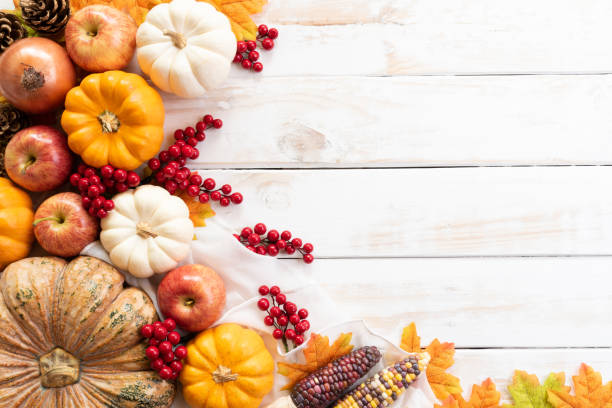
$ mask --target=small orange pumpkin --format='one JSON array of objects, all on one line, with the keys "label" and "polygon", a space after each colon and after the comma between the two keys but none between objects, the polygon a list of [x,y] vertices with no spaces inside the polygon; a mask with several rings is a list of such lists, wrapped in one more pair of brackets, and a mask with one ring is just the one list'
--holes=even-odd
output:
[{"label": "small orange pumpkin", "polygon": [[34,237],[33,230],[33,220],[34,216],[30,197],[23,191],[14,186],[7,178],[0,178],[0,269],[10,263],[28,256]]},{"label": "small orange pumpkin", "polygon": [[108,164],[118,168],[133,170],[154,156],[160,149],[163,139],[164,108],[161,96],[141,76],[121,71],[109,71],[99,74],[92,74],[84,78],[80,85],[71,89],[66,96],[65,109],[61,119],[61,124],[68,136],[68,144],[71,150],[80,155],[84,162],[91,166],[98,168]]}]

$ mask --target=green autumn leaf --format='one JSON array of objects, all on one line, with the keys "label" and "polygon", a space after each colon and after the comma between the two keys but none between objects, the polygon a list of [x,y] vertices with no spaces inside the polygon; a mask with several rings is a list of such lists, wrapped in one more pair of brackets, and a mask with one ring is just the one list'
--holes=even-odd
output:
[{"label": "green autumn leaf", "polygon": [[525,408],[554,408],[548,401],[548,390],[568,390],[570,387],[565,386],[565,377],[564,373],[551,373],[543,384],[540,383],[536,375],[530,374],[524,371],[516,370],[514,375],[512,384],[507,387],[514,401],[514,405],[504,405],[504,407]]}]

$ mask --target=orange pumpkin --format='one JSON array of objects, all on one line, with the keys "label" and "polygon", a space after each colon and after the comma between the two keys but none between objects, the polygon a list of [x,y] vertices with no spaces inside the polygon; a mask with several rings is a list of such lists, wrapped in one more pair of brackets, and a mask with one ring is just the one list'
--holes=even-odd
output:
[{"label": "orange pumpkin", "polygon": [[183,394],[186,401],[192,408],[257,408],[265,395],[272,390],[274,378],[274,362],[261,337],[252,330],[231,323],[220,325],[202,332],[187,345],[188,352],[183,371],[181,371],[180,380],[183,385]]},{"label": "orange pumpkin", "polygon": [[100,74],[92,74],[83,79],[80,85],[70,90],[66,96],[65,109],[61,119],[61,124],[68,136],[68,144],[71,150],[80,155],[84,162],[91,166],[98,168],[107,164],[127,170],[133,170],[157,154],[163,141],[164,109],[162,99],[158,92],[147,84],[141,76],[120,71],[108,71]]},{"label": "orange pumpkin", "polygon": [[14,186],[7,178],[0,178],[0,269],[12,262],[26,257],[29,253],[34,236],[33,231],[33,220],[34,216],[30,197],[23,191]]}]

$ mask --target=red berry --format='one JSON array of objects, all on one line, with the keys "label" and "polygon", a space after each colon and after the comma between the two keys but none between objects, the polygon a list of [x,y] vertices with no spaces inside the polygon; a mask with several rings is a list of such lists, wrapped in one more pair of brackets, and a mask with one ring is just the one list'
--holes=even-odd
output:
[{"label": "red berry", "polygon": [[268,31],[268,37],[272,39],[276,39],[278,36],[278,30],[275,28],[270,28]]},{"label": "red berry", "polygon": [[242,54],[238,53],[236,53],[233,60],[233,63],[240,63],[243,59],[243,58]]},{"label": "red berry", "polygon": [[159,370],[159,376],[163,379],[167,380],[171,379],[172,375],[172,371],[169,367],[165,366]]},{"label": "red berry", "polygon": [[153,323],[154,328],[160,327],[164,325],[163,324],[161,321],[157,321]]},{"label": "red berry", "polygon": [[115,183],[116,182],[112,179],[104,179],[103,181],[103,185],[109,189],[114,187]]},{"label": "red berry", "polygon": [[278,248],[273,244],[271,244],[267,246],[267,253],[271,256],[277,256],[279,252]]},{"label": "red berry", "polygon": [[255,245],[259,243],[261,239],[259,235],[255,233],[253,233],[249,235],[247,239],[248,239],[249,244],[254,246]]},{"label": "red berry", "polygon": [[201,176],[197,174],[194,174],[190,176],[189,180],[192,185],[194,185],[198,186],[202,185],[202,178]]},{"label": "red berry", "polygon": [[210,197],[208,193],[203,193],[199,195],[199,200],[201,203],[205,203],[209,201]]},{"label": "red berry", "polygon": [[303,308],[298,311],[298,315],[300,319],[304,319],[308,317],[309,313],[307,309]]},{"label": "red berry", "polygon": [[192,127],[187,127],[186,129],[185,127],[184,133],[187,138],[192,137],[194,136],[196,132],[194,128]]},{"label": "red berry", "polygon": [[275,318],[281,315],[282,313],[281,309],[279,307],[275,306],[274,306],[270,308],[269,312],[271,316]]},{"label": "red berry", "polygon": [[174,194],[176,191],[178,187],[178,185],[175,181],[171,180],[166,180],[165,184],[164,182],[164,187],[170,194]]},{"label": "red berry", "polygon": [[91,206],[92,200],[88,196],[84,196],[83,198],[82,196],[82,206],[86,209],[87,209]]},{"label": "red berry", "polygon": [[[199,142],[204,141],[206,137],[204,132],[202,131],[198,131],[195,136],[195,139]],[[204,122],[200,122],[198,123],[202,123]]]},{"label": "red berry", "polygon": [[73,186],[77,187],[81,177],[78,173],[75,173],[70,176],[70,184]]},{"label": "red berry", "polygon": [[230,197],[231,201],[235,204],[239,204],[243,201],[243,197],[241,193],[233,193]]},{"label": "red berry", "polygon": [[170,363],[170,368],[174,371],[172,372],[179,373],[183,368],[183,366],[181,362],[175,360]]},{"label": "red berry", "polygon": [[285,332],[285,337],[289,340],[294,340],[296,335],[296,334],[295,330],[291,329],[287,329]]},{"label": "red berry", "polygon": [[220,129],[223,125],[223,123],[221,119],[215,119],[213,122],[213,127],[216,129]]},{"label": "red berry", "polygon": [[200,190],[199,186],[193,185],[189,185],[187,189],[187,192],[190,196],[195,197],[199,195]]},{"label": "red berry", "polygon": [[247,245],[246,248],[247,249],[253,252],[255,252],[255,247],[251,246],[252,245]]},{"label": "red berry", "polygon": [[180,156],[181,154],[181,150],[180,146],[177,145],[173,145],[168,148],[168,152],[171,157],[176,158]]},{"label": "red berry", "polygon": [[252,51],[256,49],[257,47],[257,43],[254,41],[247,41],[246,46],[247,44],[247,49],[248,51]]},{"label": "red berry", "polygon": [[268,309],[270,304],[269,303],[268,299],[264,298],[262,298],[258,300],[257,304],[259,309],[263,311],[267,310]]},{"label": "red berry", "polygon": [[194,147],[198,144],[198,140],[194,137],[187,138],[187,144],[193,147]]},{"label": "red berry", "polygon": [[243,60],[242,60],[241,64],[243,68],[248,70],[249,69],[252,67],[252,63],[249,59],[245,59]]},{"label": "red berry", "polygon": [[300,345],[304,342],[304,339],[302,335],[296,335],[293,341],[294,341],[295,344],[299,346]]},{"label": "red berry", "polygon": [[124,182],[125,181],[127,177],[127,173],[125,170],[121,169],[116,169],[113,174],[113,179],[116,181],[120,182]]},{"label": "red berry", "polygon": [[167,337],[168,341],[174,345],[176,345],[181,342],[181,337],[179,333],[175,331],[171,331],[168,335]]},{"label": "red berry", "polygon": [[160,358],[156,358],[158,359],[153,360],[150,365],[151,369],[157,371],[161,370],[164,366],[164,363],[162,359]]},{"label": "red berry", "polygon": [[166,162],[170,160],[170,156],[168,152],[169,151],[163,151],[159,153],[159,158],[161,162]]},{"label": "red berry", "polygon": [[105,186],[103,184],[99,184],[96,186],[98,186],[100,191],[100,195],[103,195],[106,191],[107,190]]},{"label": "red berry", "polygon": [[313,250],[314,249],[312,244],[311,243],[307,243],[303,245],[303,250],[307,253],[311,253]]},{"label": "red berry", "polygon": [[274,298],[276,298],[276,302],[280,305],[285,304],[286,302],[286,295],[282,293],[280,293]]},{"label": "red berry", "polygon": [[289,314],[295,314],[297,311],[297,306],[292,302],[286,302],[284,305],[284,310]]},{"label": "red berry", "polygon": [[280,288],[277,286],[273,286],[271,287],[270,288],[270,294],[273,296],[277,296],[280,292],[281,294]]},{"label": "red berry", "polygon": [[287,326],[288,322],[288,319],[286,315],[282,315],[277,318],[277,323],[281,326]]},{"label": "red berry", "polygon": [[189,187],[189,183],[188,180],[184,180],[178,183],[178,189],[181,190],[185,190]]},{"label": "red berry", "polygon": [[263,36],[264,34],[265,36],[268,32],[268,27],[266,25],[262,24],[258,26],[258,33]]},{"label": "red berry", "polygon": [[176,141],[174,145],[179,147],[180,148],[181,148],[186,145],[185,141],[183,140],[179,140],[177,141]]},{"label": "red berry", "polygon": [[[254,232],[248,227],[244,227],[241,232],[241,236],[246,239]],[[263,294],[261,295],[266,295],[267,293]]]},{"label": "red berry", "polygon": [[193,147],[190,145],[186,145],[181,148],[181,154],[185,157],[190,157],[193,153]]},{"label": "red berry", "polygon": [[243,41],[238,41],[237,44],[237,52],[241,53],[246,51],[247,49],[247,44]]},{"label": "red berry", "polygon": [[185,173],[180,171],[176,173],[174,177],[174,180],[178,182],[181,182],[187,179],[187,177]]},{"label": "red berry", "polygon": [[215,181],[211,178],[208,178],[204,180],[203,185],[206,190],[212,190],[214,189],[216,185]]},{"label": "red berry", "polygon": [[158,347],[159,345],[161,342],[161,341],[154,338],[151,338],[149,341],[149,345]]},{"label": "red berry", "polygon": [[168,165],[167,166],[166,165],[162,171],[163,175],[169,178],[174,176],[176,172],[176,168],[174,166]]},{"label": "red berry", "polygon": [[85,192],[88,190],[90,183],[88,179],[84,178],[81,178],[78,183],[78,187],[81,192]]},{"label": "red berry", "polygon": [[128,172],[127,181],[127,183],[129,187],[136,187],[140,184],[141,180],[139,175],[135,172],[132,171]]},{"label": "red berry", "polygon": [[93,168],[89,167],[88,169],[87,167],[83,173],[83,176],[87,178],[89,178],[95,175],[95,170]]},{"label": "red berry", "polygon": [[297,249],[298,247],[299,249],[302,245],[302,240],[298,238],[294,238],[291,242],[292,246]]},{"label": "red berry", "polygon": [[97,210],[94,207],[90,206],[88,210],[89,215],[91,215],[93,217],[97,216],[96,215]]},{"label": "red berry", "polygon": [[151,338],[153,334],[154,330],[154,326],[150,324],[145,324],[147,325],[142,326],[141,331],[141,335],[146,338]]},{"label": "red berry", "polygon": [[193,147],[192,150],[192,154],[188,157],[192,160],[194,160],[198,158],[200,153],[199,154],[199,150],[197,148]]},{"label": "red berry", "polygon": [[292,314],[289,316],[289,320],[294,326],[297,325],[300,321],[300,317],[296,314]]},{"label": "red berry", "polygon": [[197,132],[204,132],[206,129],[206,124],[202,121],[198,121],[195,128]]},{"label": "red berry", "polygon": [[282,330],[279,329],[275,329],[272,334],[275,339],[281,339],[283,337],[283,333]]},{"label": "red berry", "polygon": [[267,38],[262,41],[262,47],[267,50],[269,50],[273,48],[274,47],[274,43],[273,39],[269,38]]},{"label": "red berry", "polygon": [[224,207],[226,207],[230,205],[230,199],[226,197],[221,197],[219,201],[221,206]]},{"label": "red berry", "polygon": [[[205,123],[207,125],[211,124],[214,120],[213,116],[209,114],[208,114],[203,117],[204,124]],[[245,46],[246,48],[246,43]]]},{"label": "red berry", "polygon": [[266,255],[267,253],[267,248],[262,245],[258,246],[257,246],[255,250],[257,254],[262,255]]},{"label": "red berry", "polygon": [[229,195],[231,193],[232,189],[232,187],[230,185],[226,184],[221,187],[222,194]]},{"label": "red berry", "polygon": [[285,249],[285,252],[289,255],[290,255],[294,254],[296,250],[295,249],[292,245],[287,245]]},{"label": "red berry", "polygon": [[161,326],[157,327],[156,327],[154,331],[154,337],[159,340],[162,340],[166,338],[168,331],[165,327]]},{"label": "red berry", "polygon": [[281,234],[281,239],[285,241],[289,241],[291,238],[292,237],[291,232],[287,231],[283,231]]},{"label": "red berry", "polygon": [[267,237],[270,242],[276,242],[279,238],[279,234],[277,230],[271,229],[273,230],[268,231]]},{"label": "red berry", "polygon": [[221,198],[221,193],[218,191],[213,191],[210,195],[211,199],[214,201],[219,201]]},{"label": "red berry", "polygon": [[161,358],[167,363],[169,363],[175,359],[175,356],[173,352],[171,351],[169,351],[161,354]]},{"label": "red berry", "polygon": [[90,185],[99,185],[101,184],[101,180],[100,177],[95,174],[87,178],[89,179]]},{"label": "red berry", "polygon": [[160,353],[166,353],[170,351],[172,351],[173,347],[171,343],[168,341],[162,341],[158,347]]},{"label": "red berry", "polygon": [[276,241],[276,245],[279,250],[285,249],[287,244],[286,245],[286,241],[285,241],[281,239],[281,240]]},{"label": "red berry", "polygon": [[302,320],[299,324],[298,322],[298,326],[301,326],[301,331],[304,332],[308,331],[310,328],[310,324],[308,320]]},{"label": "red berry", "polygon": [[175,349],[174,353],[176,358],[178,359],[182,359],[186,357],[187,355],[187,348],[184,346],[179,346]]},{"label": "red berry", "polygon": [[268,295],[270,290],[269,290],[268,286],[264,285],[263,285],[259,287],[258,291],[260,295],[264,296]]},{"label": "red berry", "polygon": [[160,160],[156,158],[153,158],[149,160],[148,165],[151,170],[157,170],[160,168],[161,164]]},{"label": "red berry", "polygon": [[102,197],[97,197],[91,201],[91,206],[97,210],[98,209],[102,208],[103,204],[104,206],[105,199]]},{"label": "red berry", "polygon": [[308,264],[311,264],[314,260],[314,256],[311,254],[304,254],[303,257],[304,262]]},{"label": "red berry", "polygon": [[99,209],[96,214],[97,217],[100,218],[104,218],[108,215],[107,211],[103,209]]},{"label": "red berry", "polygon": [[124,192],[128,190],[128,185],[122,182],[117,182],[114,187],[117,192],[120,193]]},{"label": "red berry", "polygon": [[77,172],[81,175],[83,175],[85,171],[88,167],[83,163],[82,163],[78,165]]},{"label": "red berry", "polygon": [[254,62],[258,60],[259,58],[259,53],[256,51],[251,51],[248,56],[250,61]]},{"label": "red berry", "polygon": [[252,67],[253,71],[257,72],[261,72],[263,69],[263,64],[260,62],[255,62]]},{"label": "red berry", "polygon": [[266,230],[266,228],[265,224],[261,223],[259,223],[255,225],[254,230],[255,233],[261,235],[265,234]]},{"label": "red berry", "polygon": [[186,163],[186,158],[182,157],[181,157],[177,159],[177,161],[180,166],[184,166]]},{"label": "red berry", "polygon": [[268,326],[273,326],[274,324],[274,319],[270,316],[269,315],[264,317],[264,324],[266,324]]},{"label": "red berry", "polygon": [[113,210],[115,206],[113,201],[111,200],[105,200],[104,205],[103,203],[103,207],[107,212]]},{"label": "red berry", "polygon": [[185,137],[182,129],[176,129],[174,133],[174,138],[177,140],[181,140]]}]

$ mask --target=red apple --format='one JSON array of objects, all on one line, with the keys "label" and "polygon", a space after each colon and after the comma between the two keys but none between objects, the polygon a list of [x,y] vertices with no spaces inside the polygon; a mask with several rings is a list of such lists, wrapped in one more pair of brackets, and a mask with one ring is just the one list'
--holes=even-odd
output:
[{"label": "red apple", "polygon": [[136,38],[137,25],[129,15],[113,7],[98,4],[85,7],[76,12],[67,23],[65,30],[66,49],[71,59],[79,66],[88,72],[101,72],[123,68],[129,63],[133,56],[136,46],[135,36]]},{"label": "red apple", "polygon": [[98,223],[94,217],[90,216],[81,203],[81,198],[77,193],[67,192],[54,195],[43,202],[36,211],[34,217],[34,233],[42,248],[51,254],[66,257],[77,256],[85,246],[96,240],[98,231]]},{"label": "red apple", "polygon": [[220,318],[226,299],[224,283],[218,274],[210,268],[196,264],[179,267],[169,272],[163,279],[157,289],[157,298],[159,307],[164,317],[174,319],[179,327],[187,331],[198,332],[207,328]]},{"label": "red apple", "polygon": [[38,125],[21,130],[12,137],[5,150],[5,168],[8,175],[14,182],[28,190],[36,192],[52,190],[63,184],[69,176],[73,163],[73,158],[67,144],[66,136],[56,129],[45,125]]}]

